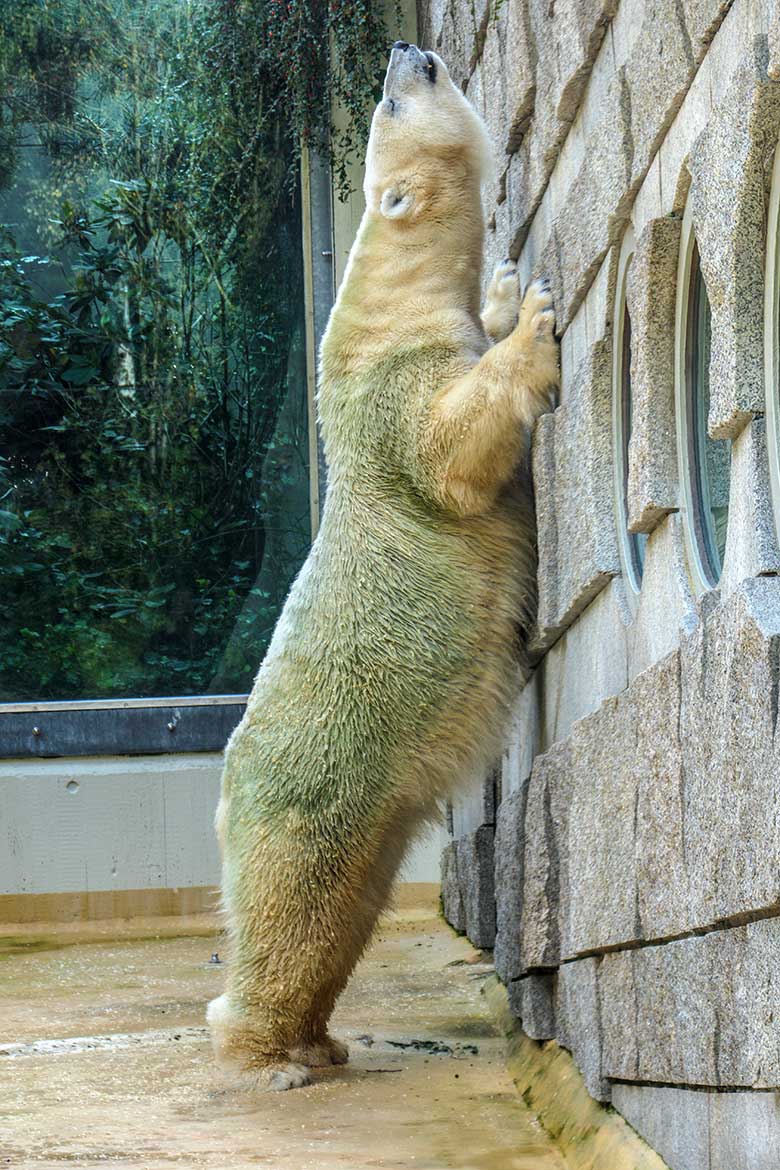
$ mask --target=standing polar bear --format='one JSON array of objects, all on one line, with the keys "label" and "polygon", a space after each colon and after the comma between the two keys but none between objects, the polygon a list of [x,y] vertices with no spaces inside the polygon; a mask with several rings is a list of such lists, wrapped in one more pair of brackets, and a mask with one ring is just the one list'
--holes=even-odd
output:
[{"label": "standing polar bear", "polygon": [[328,469],[328,492],[320,533],[290,593],[240,724],[227,746],[217,828],[223,851],[223,897],[233,944],[226,993],[209,1005],[208,1017],[218,1057],[246,1073],[250,1084],[280,1090],[308,1083],[310,1067],[347,1061],[347,1048],[328,1034],[329,1016],[390,897],[392,883],[408,845],[457,785],[487,766],[497,754],[517,676],[517,632],[533,606],[535,564],[531,494],[516,473],[526,454],[528,431],[559,381],[551,297],[544,284],[532,284],[521,305],[515,266],[507,260],[495,273],[481,320],[478,308],[484,232],[480,188],[490,154],[485,128],[436,55],[398,41],[391,54],[382,101],[374,114],[367,154],[365,189],[367,207],[321,347],[319,405]]}]

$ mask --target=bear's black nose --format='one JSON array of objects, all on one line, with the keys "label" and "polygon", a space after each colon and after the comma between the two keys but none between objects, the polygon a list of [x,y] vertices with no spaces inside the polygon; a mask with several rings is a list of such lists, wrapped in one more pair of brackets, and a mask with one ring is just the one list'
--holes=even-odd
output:
[{"label": "bear's black nose", "polygon": [[399,40],[394,43],[392,47],[401,51],[406,51],[410,47],[408,42],[404,42]]}]

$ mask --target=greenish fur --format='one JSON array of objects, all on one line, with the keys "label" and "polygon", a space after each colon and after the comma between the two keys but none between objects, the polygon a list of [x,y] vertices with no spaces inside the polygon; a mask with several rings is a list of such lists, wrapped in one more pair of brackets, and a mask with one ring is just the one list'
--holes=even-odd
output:
[{"label": "greenish fur", "polygon": [[[532,367],[540,328],[534,315],[496,348],[484,384],[508,412],[506,432],[498,435],[495,484],[489,467],[476,472],[478,486],[462,505],[452,503],[461,484],[461,433],[468,444],[494,414],[481,384],[452,418],[435,405],[443,387],[467,385],[486,337],[470,313],[438,313],[411,330],[362,349],[361,292],[375,249],[387,248],[382,220],[368,210],[322,346],[319,405],[328,469],[328,491],[320,532],[290,593],[240,724],[227,746],[218,824],[224,851],[223,901],[233,940],[227,992],[209,1011],[217,1051],[272,1088],[302,1083],[303,1065],[323,1059],[329,1014],[390,896],[394,878],[410,842],[440,810],[443,798],[490,765],[499,750],[510,701],[524,665],[516,631],[527,628],[534,603],[533,511],[527,473],[511,475],[527,446],[522,433],[543,407],[556,372],[550,323],[545,324],[540,377],[514,402],[510,363]],[[534,305],[543,313],[550,300],[537,291]],[[417,263],[410,249],[411,278],[417,280]],[[331,1046],[333,1061],[346,1057]]]}]

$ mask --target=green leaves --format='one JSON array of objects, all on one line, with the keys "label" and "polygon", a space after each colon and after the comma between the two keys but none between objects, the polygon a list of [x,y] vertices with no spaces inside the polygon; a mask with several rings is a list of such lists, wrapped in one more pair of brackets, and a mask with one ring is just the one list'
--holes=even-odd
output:
[{"label": "green leaves", "polygon": [[[13,0],[13,21],[0,4],[0,188],[14,184],[22,125],[37,134],[42,163],[33,198],[22,184],[4,197],[23,219],[20,249],[0,230],[0,696],[25,698],[242,690],[257,669],[287,590],[308,549],[308,450],[298,183],[290,92],[262,32],[269,27],[269,0],[226,5],[220,0],[139,0],[131,6],[124,0]],[[46,86],[62,80],[63,98],[49,107]],[[329,118],[327,101],[316,114]]]},{"label": "green leaves", "polygon": [[19,516],[14,513],[0,509],[0,529],[4,529],[7,531],[14,531],[22,526],[22,521]]}]

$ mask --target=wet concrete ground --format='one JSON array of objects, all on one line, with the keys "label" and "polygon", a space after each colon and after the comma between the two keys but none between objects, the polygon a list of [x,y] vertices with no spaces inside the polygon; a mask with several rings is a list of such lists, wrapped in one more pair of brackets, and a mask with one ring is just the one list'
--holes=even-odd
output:
[{"label": "wet concrete ground", "polygon": [[337,1008],[333,1031],[351,1045],[349,1066],[315,1071],[313,1085],[286,1093],[239,1097],[221,1086],[203,1023],[205,1002],[222,989],[224,967],[209,962],[220,943],[210,918],[102,924],[89,928],[30,928],[15,937],[0,937],[0,1167],[180,1168],[314,1170],[385,1168],[389,1170],[565,1170],[565,1164],[514,1090],[504,1066],[502,1047],[479,989],[489,969],[465,941],[454,936],[430,908],[420,907],[397,914],[386,923]]}]

